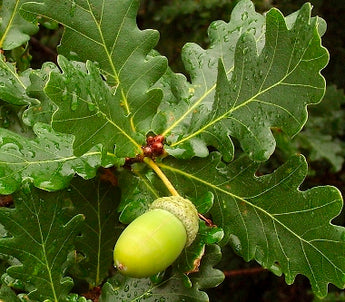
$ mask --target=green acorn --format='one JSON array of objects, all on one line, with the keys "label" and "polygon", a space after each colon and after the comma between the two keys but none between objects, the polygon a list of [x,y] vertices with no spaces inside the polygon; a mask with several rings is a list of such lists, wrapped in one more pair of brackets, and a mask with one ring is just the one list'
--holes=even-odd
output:
[{"label": "green acorn", "polygon": [[120,236],[114,248],[114,261],[115,265],[120,272],[131,277],[141,278],[142,277],[149,277],[162,271],[172,264],[178,257],[184,248],[190,245],[194,240],[198,231],[199,224],[198,217],[198,213],[192,202],[179,196],[157,198],[151,205],[149,211],[140,216],[130,223]]}]

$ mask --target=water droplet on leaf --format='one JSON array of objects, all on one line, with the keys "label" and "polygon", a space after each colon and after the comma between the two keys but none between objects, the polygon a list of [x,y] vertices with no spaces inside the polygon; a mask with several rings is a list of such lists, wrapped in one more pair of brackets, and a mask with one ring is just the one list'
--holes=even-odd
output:
[{"label": "water droplet on leaf", "polygon": [[144,299],[149,298],[154,294],[150,291],[149,291],[147,292],[143,295],[143,297]]},{"label": "water droplet on leaf", "polygon": [[96,105],[93,103],[88,103],[88,109],[92,112],[96,110]]},{"label": "water droplet on leaf", "polygon": [[74,0],[71,2],[71,6],[70,15],[72,17],[74,17],[76,10],[76,2]]},{"label": "water droplet on leaf", "polygon": [[72,97],[71,104],[71,109],[72,111],[76,111],[78,107],[78,98],[76,94],[74,93]]}]

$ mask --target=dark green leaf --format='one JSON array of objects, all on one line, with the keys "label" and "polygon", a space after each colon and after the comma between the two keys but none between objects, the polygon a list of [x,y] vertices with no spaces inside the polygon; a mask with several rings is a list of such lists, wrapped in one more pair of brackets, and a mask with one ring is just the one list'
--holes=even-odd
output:
[{"label": "dark green leaf", "polygon": [[2,285],[0,289],[0,301],[3,302],[20,302],[19,298],[16,295],[9,287]]},{"label": "dark green leaf", "polygon": [[133,166],[131,171],[123,170],[118,176],[119,186],[121,189],[121,202],[117,210],[122,212],[119,218],[122,223],[128,224],[136,218],[148,210],[150,204],[156,199],[160,196],[165,196],[159,194],[159,193],[152,182],[152,180],[156,180],[156,176],[152,170],[148,170],[146,167],[139,164]]},{"label": "dark green leaf", "polygon": [[80,296],[77,294],[71,294],[66,298],[66,302],[93,302],[92,300],[88,299],[87,300],[84,296]]},{"label": "dark green leaf", "polygon": [[31,128],[25,125],[21,119],[22,113],[25,107],[23,106],[17,106],[9,104],[0,100],[0,128],[4,128],[20,135],[31,138],[35,136],[34,135]]},{"label": "dark green leaf", "polygon": [[331,219],[338,215],[342,207],[342,199],[338,190],[333,187],[318,187],[305,191],[300,191],[299,187],[307,172],[307,165],[303,157],[293,157],[284,165],[271,174],[260,177],[254,176],[259,165],[243,157],[227,165],[223,164],[218,153],[212,153],[210,158],[193,160],[189,162],[187,171],[185,161],[168,161],[160,166],[163,170],[174,183],[178,191],[197,200],[198,196],[210,191],[214,194],[215,200],[211,213],[215,223],[224,229],[225,233],[224,243],[230,242],[234,249],[247,261],[255,259],[265,267],[284,272],[287,283],[292,283],[297,274],[303,274],[309,278],[315,293],[320,296],[326,296],[328,283],[332,283],[343,289],[345,281],[345,257],[341,257],[337,251],[345,249],[345,233],[344,228],[330,224]]},{"label": "dark green leaf", "polygon": [[204,256],[203,256],[199,272],[190,275],[193,284],[198,284],[200,289],[206,289],[218,286],[224,279],[224,274],[220,270],[214,269],[214,266],[220,261],[221,257],[221,252],[219,246],[215,245],[206,246],[206,251]]},{"label": "dark green leaf", "polygon": [[[196,238],[193,242],[189,247],[185,248],[178,259],[176,264],[178,268],[178,271],[187,272],[199,272],[200,261],[204,261],[205,249],[207,250],[208,246],[207,245],[218,243],[223,239],[224,233],[222,229],[217,227],[212,227],[206,226],[205,222],[201,221],[200,220],[198,233]],[[216,264],[220,259],[214,263]]]},{"label": "dark green leaf", "polygon": [[[25,285],[22,281],[11,277],[8,273],[4,273],[1,277],[1,283],[9,287],[14,290],[19,291],[25,291]],[[15,265],[20,265],[20,263],[18,260],[17,263]],[[11,264],[13,265],[15,264]]]},{"label": "dark green leaf", "polygon": [[38,30],[37,25],[27,21],[23,19],[19,12],[20,7],[24,3],[29,1],[25,0],[3,0],[0,9],[0,49],[9,50],[13,49],[25,43],[29,40],[31,35],[35,34]]},{"label": "dark green leaf", "polygon": [[17,190],[24,179],[32,179],[35,186],[49,191],[58,190],[66,187],[73,176],[76,173],[85,178],[91,178],[95,176],[97,167],[101,164],[101,154],[100,149],[96,146],[87,153],[80,157],[74,157],[72,149],[73,137],[59,134],[53,131],[50,126],[37,123],[33,129],[37,137],[35,140],[25,138],[8,130],[0,128],[0,194],[9,194]]},{"label": "dark green leaf", "polygon": [[63,201],[60,193],[49,193],[32,188],[27,182],[23,187],[22,191],[14,194],[15,204],[15,209],[3,208],[0,209],[0,221],[5,227],[12,237],[4,238],[0,239],[0,246],[2,253],[14,256],[22,263],[16,266],[11,266],[7,271],[9,275],[26,283],[26,287],[30,292],[28,297],[42,301],[48,299],[57,302],[63,301],[73,285],[73,281],[70,278],[63,276],[66,269],[67,254],[73,250],[73,241],[79,230],[80,225],[83,220],[83,215],[77,215],[67,222],[64,221],[64,216]]},{"label": "dark green leaf", "polygon": [[86,280],[93,287],[100,285],[104,279],[108,274],[109,269],[112,265],[113,259],[113,248],[118,237],[123,228],[118,223],[118,215],[116,210],[119,202],[119,190],[108,183],[102,182],[98,179],[87,181],[80,178],[75,178],[72,182],[65,196],[65,203],[69,204],[69,208],[73,216],[80,213],[84,215],[85,219],[81,233],[76,240],[76,250],[83,255],[83,260],[77,265],[76,277]]}]

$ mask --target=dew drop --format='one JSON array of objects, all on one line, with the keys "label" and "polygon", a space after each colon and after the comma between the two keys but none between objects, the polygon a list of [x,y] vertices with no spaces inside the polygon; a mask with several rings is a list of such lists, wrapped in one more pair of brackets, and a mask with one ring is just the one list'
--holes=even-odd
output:
[{"label": "dew drop", "polygon": [[244,20],[248,19],[248,12],[246,11],[242,13],[241,17],[242,21],[246,21]]},{"label": "dew drop", "polygon": [[239,239],[236,235],[232,234],[231,234],[229,239],[230,239],[232,245],[236,252],[241,252],[242,248],[242,247],[241,243]]},{"label": "dew drop", "polygon": [[218,27],[216,22],[212,22],[210,26],[210,29],[215,30],[217,30],[217,26]]},{"label": "dew drop", "polygon": [[263,76],[264,72],[261,70],[259,70],[258,75],[257,73],[258,77],[259,80],[263,78]]},{"label": "dew drop", "polygon": [[248,32],[254,35],[255,37],[256,33],[256,29],[257,28],[253,27],[249,29]]},{"label": "dew drop", "polygon": [[96,105],[93,103],[88,103],[88,107],[89,111],[91,111],[92,112],[96,110]]},{"label": "dew drop", "polygon": [[71,109],[72,111],[76,111],[78,107],[78,98],[76,94],[74,92],[72,97],[71,104]]},{"label": "dew drop", "polygon": [[33,158],[35,157],[35,153],[31,151],[28,151],[27,154],[28,157]]},{"label": "dew drop", "polygon": [[72,17],[74,17],[76,10],[76,4],[75,0],[74,0],[71,2],[71,6],[70,15]]},{"label": "dew drop", "polygon": [[153,294],[151,291],[147,291],[149,292],[146,292],[143,296],[144,299],[150,298]]}]

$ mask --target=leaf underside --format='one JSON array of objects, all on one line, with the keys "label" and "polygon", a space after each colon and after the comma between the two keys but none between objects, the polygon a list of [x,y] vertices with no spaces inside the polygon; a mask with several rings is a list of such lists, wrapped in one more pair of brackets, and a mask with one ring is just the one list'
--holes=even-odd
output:
[{"label": "leaf underside", "polygon": [[81,233],[76,239],[75,244],[77,251],[83,255],[83,259],[74,267],[75,275],[80,279],[85,280],[93,287],[100,285],[107,276],[110,267],[112,267],[113,257],[113,250],[116,240],[123,229],[121,225],[117,224],[118,218],[117,209],[119,197],[119,192],[117,188],[105,182],[101,182],[99,178],[87,181],[80,178],[75,178],[71,183],[65,194],[65,202],[70,204],[69,208],[71,217],[81,213],[85,216]]}]

